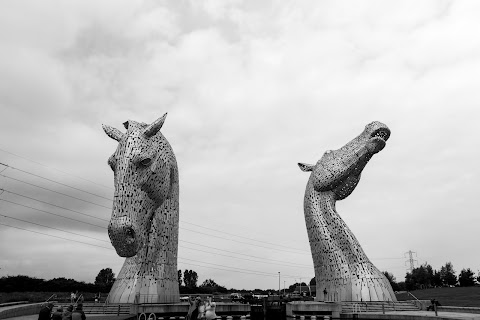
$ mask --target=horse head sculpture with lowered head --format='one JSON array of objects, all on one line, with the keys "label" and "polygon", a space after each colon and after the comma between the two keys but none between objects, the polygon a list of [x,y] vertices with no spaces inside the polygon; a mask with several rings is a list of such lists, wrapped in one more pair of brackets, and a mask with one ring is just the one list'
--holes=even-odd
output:
[{"label": "horse head sculpture with lowered head", "polygon": [[173,149],[160,131],[166,117],[166,114],[149,125],[130,120],[124,123],[126,133],[106,125],[102,126],[107,135],[120,143],[115,152],[107,161],[114,173],[114,181],[115,189],[111,219],[108,228],[109,237],[118,255],[127,258],[110,292],[108,300],[111,303],[131,303],[148,295],[149,302],[165,303],[179,301],[177,264],[178,242],[179,195],[178,169]]}]

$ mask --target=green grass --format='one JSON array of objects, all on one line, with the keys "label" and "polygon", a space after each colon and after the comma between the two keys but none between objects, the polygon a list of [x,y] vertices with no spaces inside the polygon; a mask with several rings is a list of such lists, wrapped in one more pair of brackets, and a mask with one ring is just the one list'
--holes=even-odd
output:
[{"label": "green grass", "polygon": [[[415,296],[420,300],[425,300],[436,299],[443,306],[475,307],[480,307],[480,287],[456,287],[452,288],[447,287],[443,288],[435,288],[420,290],[410,291]],[[398,300],[412,300],[413,298],[404,294],[400,294],[396,296]]]}]

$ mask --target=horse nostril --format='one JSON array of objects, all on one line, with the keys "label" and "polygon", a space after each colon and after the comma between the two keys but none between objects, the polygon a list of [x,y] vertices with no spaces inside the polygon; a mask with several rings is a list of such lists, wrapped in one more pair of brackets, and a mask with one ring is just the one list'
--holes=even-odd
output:
[{"label": "horse nostril", "polygon": [[125,231],[125,241],[129,244],[133,243],[135,240],[135,232],[133,228],[131,227],[127,227]]}]

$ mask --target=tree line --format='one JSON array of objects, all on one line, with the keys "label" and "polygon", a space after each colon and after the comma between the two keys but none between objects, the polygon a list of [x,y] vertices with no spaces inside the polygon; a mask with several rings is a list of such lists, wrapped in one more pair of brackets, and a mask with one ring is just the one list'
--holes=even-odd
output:
[{"label": "tree line", "polygon": [[198,279],[198,275],[196,271],[185,269],[183,274],[181,270],[178,270],[178,279],[180,291],[181,294],[203,293],[205,294],[222,293],[226,293],[229,291],[225,287],[218,284],[212,279],[207,279],[199,286],[197,285]]},{"label": "tree line", "polygon": [[3,292],[57,292],[97,292],[108,293],[110,290],[115,280],[115,275],[110,268],[101,269],[96,277],[94,283],[88,283],[81,281],[77,281],[73,279],[68,279],[63,277],[47,280],[24,275],[10,276],[5,276],[0,278],[0,291]]},{"label": "tree line", "polygon": [[[100,270],[93,283],[88,283],[62,277],[46,280],[23,275],[11,276],[5,276],[0,278],[0,292],[25,292],[29,291],[38,292],[97,292],[108,293],[115,281],[115,275],[110,267]],[[389,281],[394,291],[412,291],[412,290],[446,286],[459,286],[463,287],[472,286],[480,282],[480,272],[476,277],[473,271],[469,268],[461,270],[458,277],[451,262],[448,262],[438,270],[433,269],[431,265],[426,263],[414,269],[406,274],[405,281],[397,282],[393,274],[386,271],[383,272],[386,277]],[[242,292],[248,290],[238,289],[230,289],[218,284],[212,279],[206,279],[202,284],[198,285],[198,276],[197,271],[186,269],[183,271],[178,269],[178,281],[181,294],[204,293],[204,294],[225,293],[232,291]],[[299,285],[307,287],[307,283],[304,282],[291,285],[285,290],[292,293]],[[266,294],[278,291],[274,289],[256,289],[252,291]],[[310,286],[315,286],[315,278],[312,278],[309,283]]]},{"label": "tree line", "polygon": [[[202,284],[198,285],[198,274],[193,270],[186,269],[183,271],[178,269],[178,280],[181,294],[191,294],[196,293],[203,294],[201,293],[210,294],[216,293],[239,292],[246,293],[255,292],[259,294],[274,294],[278,293],[278,289],[256,289],[252,290],[238,289],[233,288],[229,289],[216,283],[213,279],[206,279]],[[295,291],[299,286],[303,286],[305,291],[308,286],[305,282],[300,283],[298,282],[284,289],[285,291],[290,293]],[[316,284],[314,276],[309,282],[310,286],[315,286]]]},{"label": "tree line", "polygon": [[438,270],[433,269],[430,264],[426,263],[406,273],[405,280],[406,281],[397,283],[395,278],[391,273],[384,271],[385,275],[391,284],[394,291],[402,291],[406,290],[410,291],[420,289],[439,287],[457,286],[464,287],[473,286],[480,281],[480,273],[476,277],[474,272],[469,268],[461,270],[458,276],[457,276],[455,271],[451,262],[447,262]]}]

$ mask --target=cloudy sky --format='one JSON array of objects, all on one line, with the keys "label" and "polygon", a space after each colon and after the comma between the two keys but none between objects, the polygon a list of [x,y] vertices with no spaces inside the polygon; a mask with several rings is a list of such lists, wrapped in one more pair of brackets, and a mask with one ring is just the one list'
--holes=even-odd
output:
[{"label": "cloudy sky", "polygon": [[128,119],[149,123],[168,112],[162,131],[176,153],[180,174],[180,219],[179,268],[196,270],[200,283],[209,278],[228,288],[278,288],[278,271],[281,275],[281,287],[313,278],[314,272],[303,214],[303,197],[309,174],[300,171],[296,162],[315,163],[326,150],[339,148],[359,134],[367,123],[376,120],[387,124],[393,133],[384,150],[373,158],[364,171],[359,185],[350,197],[337,203],[337,210],[355,234],[369,258],[381,270],[392,272],[400,282],[404,278],[409,250],[420,265],[428,261],[436,270],[450,260],[458,273],[462,268],[480,269],[478,250],[478,210],[479,152],[480,50],[480,3],[473,1],[230,1],[11,1],[0,1],[0,163],[0,189],[0,276],[22,274],[43,278],[65,277],[92,282],[101,268],[111,267],[117,275],[124,260],[117,256],[108,239],[106,228],[113,194],[113,175],[106,162],[118,144],[103,133],[102,122],[123,130],[122,123]]}]

